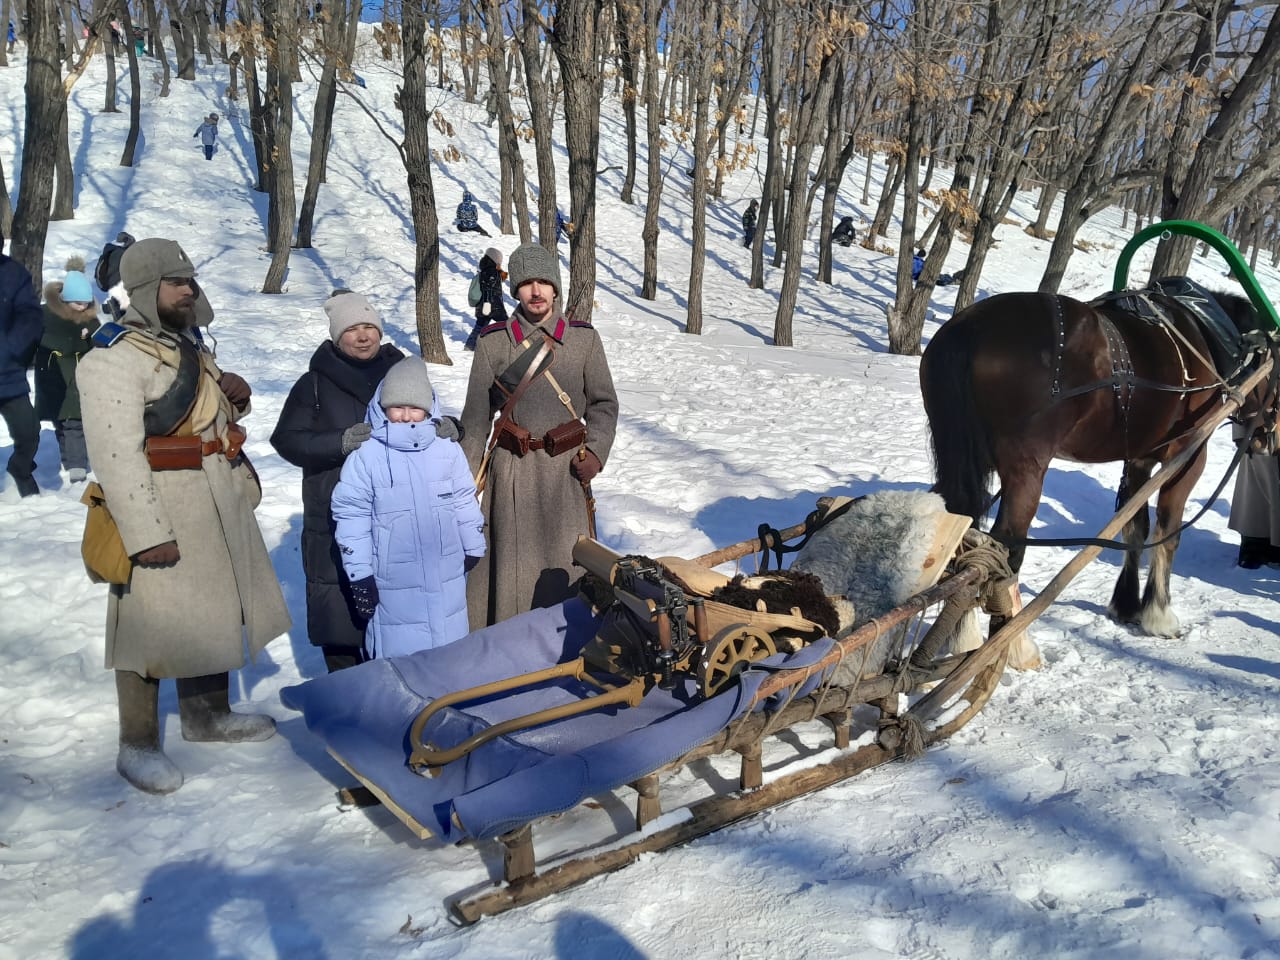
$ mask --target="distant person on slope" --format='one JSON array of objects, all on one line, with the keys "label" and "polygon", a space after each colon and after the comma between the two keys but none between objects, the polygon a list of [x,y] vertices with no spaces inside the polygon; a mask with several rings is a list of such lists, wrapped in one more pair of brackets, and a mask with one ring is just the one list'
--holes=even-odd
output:
[{"label": "distant person on slope", "polygon": [[854,242],[856,237],[856,231],[854,227],[854,218],[851,216],[845,216],[841,220],[833,232],[831,238],[831,243],[847,247],[851,246]]},{"label": "distant person on slope", "polygon": [[925,250],[921,249],[916,251],[913,256],[911,274],[911,279],[913,283],[917,282],[924,266],[926,255]]},{"label": "distant person on slope", "polygon": [[475,324],[464,346],[466,350],[474,350],[482,328],[491,323],[505,323],[508,318],[501,282],[508,276],[502,269],[503,257],[501,251],[491,247],[486,250],[478,265],[478,271],[469,290],[469,304],[475,308]]},{"label": "distant person on slope", "polygon": [[67,272],[64,280],[47,283],[44,289],[44,331],[36,357],[36,409],[39,420],[53,422],[63,467],[71,483],[85,482],[89,463],[81,416],[81,406],[77,383],[77,371],[80,361],[93,346],[92,335],[99,327],[98,312],[89,280],[83,272],[84,259],[76,257],[67,261]]},{"label": "distant person on slope", "polygon": [[127,305],[127,296],[120,282],[119,264],[124,252],[134,241],[134,236],[121,230],[113,241],[105,245],[101,253],[95,269],[95,279],[99,287],[107,296],[103,306],[116,322],[120,320]]},{"label": "distant person on slope", "polygon": [[131,300],[123,324],[104,324],[77,374],[90,459],[132,565],[127,585],[111,584],[108,594],[105,667],[115,672],[119,717],[118,773],[139,790],[162,795],[180,788],[184,775],[162,751],[158,697],[160,678],[175,678],[182,736],[189,741],[257,741],[274,736],[275,722],[269,715],[232,712],[229,703],[229,674],[290,628],[290,616],[253,510],[262,496],[256,475],[241,451],[245,435],[238,422],[248,413],[251,389],[241,376],[221,370],[194,330],[212,317],[212,309],[195,278],[195,267],[177,242],[160,238],[138,240],[121,260],[121,277]]},{"label": "distant person on slope", "polygon": [[454,223],[459,232],[477,232],[486,237],[491,236],[478,223],[478,213],[472,194],[468,191],[464,191],[461,201],[457,207]]},{"label": "distant person on slope", "polygon": [[41,304],[35,292],[31,275],[23,265],[3,253],[4,236],[0,231],[0,416],[4,419],[13,444],[13,450],[6,468],[22,497],[38,494],[39,489],[33,476],[40,429],[30,397],[27,369],[31,366],[43,329]]},{"label": "distant person on slope", "polygon": [[217,124],[219,119],[217,113],[210,113],[197,128],[192,138],[200,137],[206,160],[211,160],[215,149],[218,131]]},{"label": "distant person on slope", "polygon": [[759,202],[754,198],[742,215],[742,225],[744,236],[744,247],[751,247],[756,233]]}]

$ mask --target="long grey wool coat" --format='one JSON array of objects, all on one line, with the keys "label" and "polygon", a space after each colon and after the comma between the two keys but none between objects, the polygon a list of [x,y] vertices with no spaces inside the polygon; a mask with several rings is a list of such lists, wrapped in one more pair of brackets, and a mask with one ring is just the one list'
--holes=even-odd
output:
[{"label": "long grey wool coat", "polygon": [[[251,657],[290,627],[290,617],[253,511],[261,494],[244,459],[231,463],[221,454],[203,457],[200,469],[152,471],[144,454],[144,404],[163,395],[175,378],[176,351],[166,345],[166,334],[153,332],[138,321],[129,336],[89,352],[78,368],[85,435],[92,463],[129,555],[175,540],[182,558],[171,567],[134,567],[129,585],[110,587],[106,635],[106,667],[156,677],[191,677],[225,672],[245,664],[245,640]],[[228,422],[238,416],[217,386],[218,370],[206,350],[196,405],[203,441],[225,436]],[[131,307],[124,320],[141,321]]]},{"label": "long grey wool coat", "polygon": [[[487,527],[488,554],[468,577],[468,617],[473,630],[533,609],[557,604],[571,595],[570,585],[583,573],[572,565],[571,549],[579,536],[588,533],[585,493],[570,471],[571,452],[552,458],[544,450],[530,451],[523,459],[499,447],[490,460],[481,507]],[[589,324],[566,321],[557,310],[542,329],[550,335],[555,354],[550,370],[586,426],[586,446],[606,465],[617,429],[618,403],[608,363],[598,334]],[[480,466],[493,421],[501,406],[492,401],[490,387],[521,351],[520,340],[529,336],[536,351],[540,332],[518,306],[508,321],[492,324],[481,331],[474,356],[462,418],[464,428],[463,449],[474,476]],[[540,374],[529,386],[516,407],[514,419],[538,438],[571,416],[546,377]]]}]

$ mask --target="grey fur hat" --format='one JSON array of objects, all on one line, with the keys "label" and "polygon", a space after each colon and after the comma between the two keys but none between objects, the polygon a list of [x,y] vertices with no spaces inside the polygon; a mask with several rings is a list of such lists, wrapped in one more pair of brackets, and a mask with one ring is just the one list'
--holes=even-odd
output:
[{"label": "grey fur hat", "polygon": [[[150,330],[159,331],[161,327],[156,310],[156,299],[161,279],[171,277],[196,278],[196,268],[181,246],[176,241],[160,238],[149,238],[134,242],[125,250],[120,261],[120,278],[129,298],[128,313],[142,319]],[[197,287],[195,305],[197,325],[206,326],[213,318],[213,311],[202,288]]]},{"label": "grey fur hat", "polygon": [[430,412],[433,405],[433,391],[425,363],[417,358],[409,357],[394,364],[385,376],[381,386],[380,403],[384,410],[390,407],[399,406],[415,407]]},{"label": "grey fur hat", "polygon": [[550,283],[555,289],[557,296],[561,295],[563,289],[557,254],[549,251],[538,243],[530,242],[519,246],[509,257],[509,288],[513,296],[517,296],[519,287],[530,280],[539,280]]}]

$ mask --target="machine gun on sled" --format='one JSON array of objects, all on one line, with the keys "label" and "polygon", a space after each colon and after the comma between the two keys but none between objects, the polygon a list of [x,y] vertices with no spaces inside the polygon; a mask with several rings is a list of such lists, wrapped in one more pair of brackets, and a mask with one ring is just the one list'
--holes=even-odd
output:
[{"label": "machine gun on sled", "polygon": [[[410,728],[410,767],[418,772],[432,772],[496,738],[518,731],[606,707],[635,707],[654,686],[670,691],[681,674],[694,678],[699,696],[711,697],[728,687],[747,665],[779,652],[772,632],[780,631],[791,640],[790,649],[823,634],[820,626],[800,616],[743,610],[690,593],[659,561],[644,556],[619,554],[585,536],[574,547],[573,560],[587,571],[586,590],[594,608],[602,612],[600,627],[577,659],[544,669],[453,692],[434,700],[419,713]],[[442,710],[539,685],[564,680],[580,681],[600,690],[598,694],[504,721],[492,726],[451,747],[440,747],[424,737],[429,721]]]}]

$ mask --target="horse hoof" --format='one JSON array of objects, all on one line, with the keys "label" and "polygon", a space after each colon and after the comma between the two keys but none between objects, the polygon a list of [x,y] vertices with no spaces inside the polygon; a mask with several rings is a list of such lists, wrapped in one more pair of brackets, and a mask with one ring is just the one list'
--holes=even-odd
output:
[{"label": "horse hoof", "polygon": [[1126,611],[1121,610],[1113,604],[1108,606],[1107,613],[1108,617],[1115,622],[1125,625],[1140,625],[1141,621],[1141,613],[1140,609],[1136,608]]},{"label": "horse hoof", "polygon": [[1142,629],[1149,635],[1166,638],[1176,638],[1181,635],[1181,626],[1177,617],[1170,609],[1160,609],[1152,607],[1143,612],[1140,622]]}]

